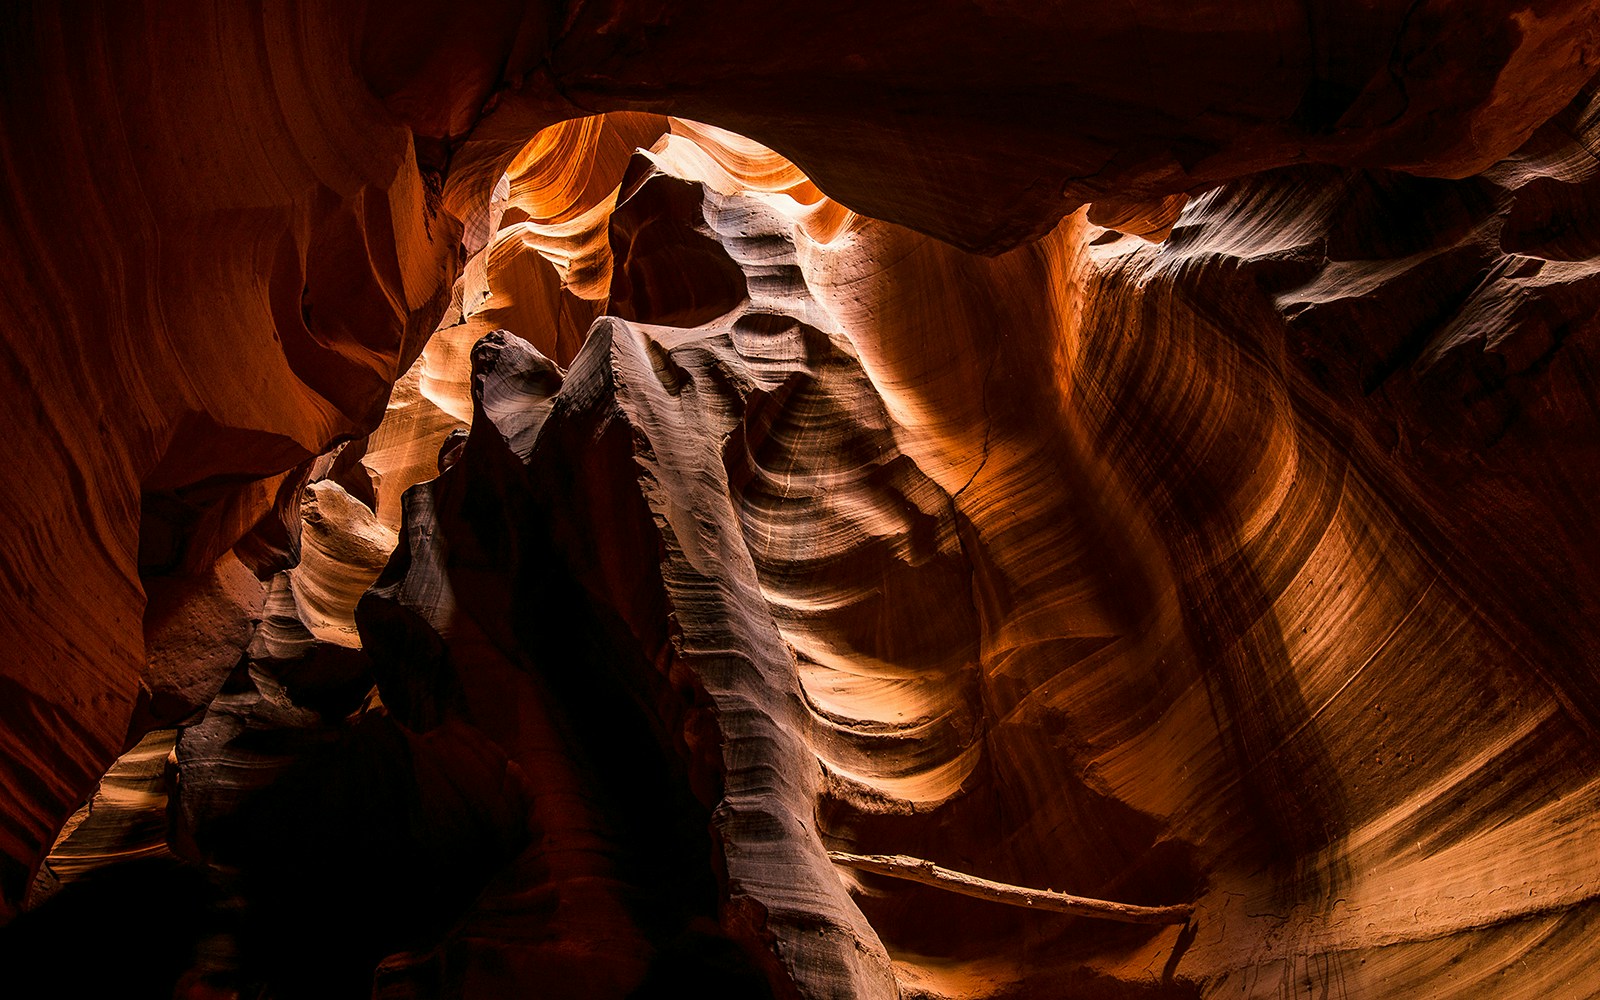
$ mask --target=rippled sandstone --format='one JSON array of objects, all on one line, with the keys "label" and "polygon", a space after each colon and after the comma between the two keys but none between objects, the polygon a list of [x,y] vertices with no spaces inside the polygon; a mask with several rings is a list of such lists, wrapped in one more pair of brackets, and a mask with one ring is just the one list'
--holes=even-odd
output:
[{"label": "rippled sandstone", "polygon": [[[1509,433],[1528,442],[1500,460],[1535,464],[1540,439],[1575,461],[1561,487],[1507,471],[1552,522],[1580,503],[1593,458],[1560,435],[1575,412],[1511,406],[1525,382],[1479,378],[1467,401],[1500,406],[1495,438],[1427,433],[1446,414],[1461,412],[1459,364],[1481,373],[1485,315],[1536,307],[1570,352],[1522,378],[1559,378],[1586,365],[1587,317],[1567,280],[1488,285],[1506,268],[1505,221],[1541,177],[1580,183],[1593,168],[1570,136],[1591,119],[1586,96],[1488,179],[1442,184],[1387,174],[1284,173],[1223,188],[1197,202],[1160,247],[1068,219],[1044,242],[995,258],[973,257],[903,229],[829,209],[782,160],[737,137],[675,122],[617,212],[619,240],[687,188],[662,172],[702,182],[701,224],[746,278],[721,318],[685,329],[644,314],[599,323],[558,393],[488,422],[527,467],[532,514],[430,522],[431,548],[534,529],[538,583],[513,564],[498,571],[529,658],[548,657],[555,620],[623,619],[625,640],[593,669],[652,662],[667,682],[629,674],[668,758],[685,759],[727,867],[729,912],[749,898],[801,994],[1048,995],[1064,982],[1100,995],[1227,991],[1269,996],[1298,982],[1337,983],[1348,996],[1534,994],[1569,984],[1584,960],[1593,860],[1586,844],[1591,679],[1550,667],[1588,639],[1529,621],[1593,590],[1471,521],[1475,467]],[[769,875],[823,863],[825,848],[922,856],[1008,882],[1151,903],[1196,902],[1190,927],[1144,931],[1002,910],[928,889],[850,875],[854,906],[826,900],[827,877]],[[1362,299],[1390,321],[1412,271],[1427,266],[1481,291],[1422,330],[1454,347],[1377,360],[1310,332]],[[678,269],[655,267],[657,302],[714,286],[697,245],[676,238]],[[583,614],[545,607],[561,573],[573,574]],[[1477,577],[1469,559],[1545,595],[1529,600]],[[447,477],[508,475],[469,449]],[[791,927],[798,887],[821,938]],[[1385,392],[1340,387],[1364,363]],[[833,934],[874,947],[829,958]],[[1573,273],[1525,256],[1524,275]],[[631,528],[615,497],[636,493]],[[1465,939],[1478,959],[1459,969]]]},{"label": "rippled sandstone", "polygon": [[[533,982],[590,996],[687,979],[811,995],[1274,994],[1309,984],[1358,996],[1581,995],[1585,984],[1596,649],[1594,311],[1592,19],[1587,5],[1376,5],[1355,16],[1266,3],[1111,14],[874,8],[903,45],[829,7],[775,26],[779,14],[590,3],[566,11],[416,4],[362,18],[307,8],[253,15],[196,4],[184,25],[128,7],[8,12],[5,140],[13,522],[7,532],[0,906],[151,847],[151,742],[172,735],[177,819],[164,841],[265,915],[309,905],[341,871],[303,830],[370,835],[376,817],[424,817],[415,843],[368,839],[375,872],[327,921],[384,913],[342,974],[357,992],[374,964],[380,995],[492,995]],[[1011,911],[832,867],[827,849],[911,854],[1015,884],[1198,908],[1190,926],[1151,932]],[[384,869],[432,872],[416,898],[399,901]],[[100,782],[96,801],[126,801],[95,824],[67,821]],[[736,137],[665,113],[735,126],[798,162]],[[364,600],[397,530],[401,550]]]}]

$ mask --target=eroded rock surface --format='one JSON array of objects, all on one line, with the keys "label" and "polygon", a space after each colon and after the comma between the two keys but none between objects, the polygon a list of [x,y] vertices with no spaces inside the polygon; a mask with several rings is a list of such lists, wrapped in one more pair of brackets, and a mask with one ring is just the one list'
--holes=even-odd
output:
[{"label": "eroded rock surface", "polygon": [[[88,926],[182,988],[410,996],[683,992],[794,996],[1275,996],[1306,989],[1356,997],[1578,996],[1592,992],[1594,734],[1600,726],[1600,539],[1589,509],[1600,482],[1595,374],[1595,10],[1588,3],[1150,4],[1104,11],[896,4],[761,10],[725,4],[438,5],[379,9],[15,5],[4,19],[3,248],[8,521],[0,532],[0,921],[34,900],[0,950],[23,955]],[[1197,909],[1188,927],[1134,929],[1014,910],[833,867],[827,850],[912,854],[1003,882]],[[160,948],[116,915],[158,885],[180,886]]]},{"label": "eroded rock surface", "polygon": [[[676,123],[617,212],[614,231],[632,235],[696,180],[702,201],[678,238],[630,247],[651,260],[652,300],[675,310],[672,282],[699,283],[706,237],[743,271],[746,297],[697,327],[663,325],[648,311],[600,322],[552,401],[546,361],[508,337],[483,345],[484,358],[525,358],[476,382],[496,399],[494,450],[468,447],[449,476],[516,482],[536,499],[463,506],[423,534],[450,553],[460,532],[477,593],[514,594],[503,624],[535,668],[549,672],[552,575],[609,637],[627,636],[595,669],[638,662],[629,697],[710,817],[725,931],[738,938],[752,909],[779,959],[775,981],[806,996],[898,990],[933,996],[1034,995],[1068,984],[1103,995],[1275,994],[1297,982],[1338,982],[1347,995],[1541,993],[1571,974],[1591,911],[1586,768],[1547,765],[1588,759],[1590,679],[1548,666],[1580,662],[1507,631],[1512,594],[1471,573],[1485,564],[1556,596],[1584,595],[1563,558],[1546,562],[1463,521],[1461,481],[1511,477],[1552,522],[1576,505],[1587,463],[1562,484],[1492,469],[1502,434],[1557,440],[1579,413],[1502,406],[1495,436],[1429,436],[1427,428],[1503,389],[1494,381],[1457,396],[1422,335],[1462,345],[1484,311],[1535,307],[1581,371],[1592,321],[1558,310],[1582,297],[1582,275],[1496,287],[1508,266],[1535,277],[1550,263],[1508,259],[1504,230],[1526,188],[1570,160],[1572,123],[1587,120],[1587,97],[1486,178],[1447,183],[1379,173],[1286,172],[1224,188],[1194,203],[1159,247],[1070,218],[1036,247],[978,258],[892,225],[825,211],[773,155],[737,137]],[[1161,932],[1015,912],[920,887],[840,873],[854,900],[839,911],[817,869],[825,848],[918,855],[1004,881],[1150,903],[1194,901],[1194,924]],[[1381,303],[1430,262],[1478,293],[1394,339],[1412,344],[1362,395],[1337,381],[1369,356],[1318,330],[1318,311],[1369,299],[1388,323],[1418,316]],[[404,587],[446,646],[461,600],[434,601],[425,581],[467,574],[448,558]],[[483,583],[483,539],[533,531],[537,570],[503,564]],[[1470,942],[1477,961],[1447,983],[1433,972]],[[830,953],[838,932],[869,950]],[[1540,641],[1589,643],[1571,628]]]}]

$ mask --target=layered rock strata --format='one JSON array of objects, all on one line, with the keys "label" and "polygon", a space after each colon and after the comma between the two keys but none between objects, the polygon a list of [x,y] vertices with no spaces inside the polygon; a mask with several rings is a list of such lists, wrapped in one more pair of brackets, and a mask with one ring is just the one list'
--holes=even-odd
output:
[{"label": "layered rock strata", "polygon": [[[43,916],[133,856],[206,865],[222,898],[197,906],[278,916],[325,892],[341,871],[306,833],[321,824],[366,846],[370,874],[326,923],[375,921],[326,986],[389,995],[491,995],[528,984],[619,995],[689,981],[805,995],[1275,994],[1310,986],[1370,997],[1587,993],[1592,742],[1597,723],[1595,478],[1592,6],[1378,4],[1351,13],[1271,3],[1090,12],[822,7],[810,15],[622,3],[354,10],[15,6],[4,15],[3,240],[11,453],[0,624],[0,920],[33,895]],[[918,856],[1008,883],[1197,908],[1193,925],[1164,931],[1063,922],[833,870],[827,848]],[[232,928],[189,978],[313,988],[315,962],[261,971],[282,940],[256,926]],[[795,159],[724,132],[664,113],[734,125]],[[391,881],[397,870],[430,873],[410,900]],[[356,613],[395,536],[402,551]],[[181,819],[158,837],[163,797]]]},{"label": "layered rock strata", "polygon": [[[709,813],[722,928],[750,953],[775,952],[774,983],[810,995],[900,990],[936,996],[1028,995],[1067,982],[1104,995],[1228,991],[1265,996],[1300,982],[1337,983],[1351,996],[1542,992],[1571,974],[1589,911],[1583,768],[1549,768],[1587,754],[1586,679],[1558,671],[1490,608],[1514,597],[1472,573],[1485,563],[1553,596],[1581,596],[1567,569],[1463,528],[1458,484],[1499,438],[1429,440],[1424,431],[1464,401],[1437,389],[1452,364],[1482,373],[1476,309],[1537,308],[1581,371],[1589,332],[1561,303],[1582,301],[1581,275],[1521,253],[1524,277],[1549,267],[1578,281],[1492,285],[1507,268],[1506,222],[1545,170],[1584,170],[1567,135],[1589,120],[1586,97],[1487,178],[1447,185],[1382,174],[1287,173],[1224,188],[1192,206],[1158,247],[1070,219],[1039,245],[989,260],[825,206],[776,157],[736,137],[679,124],[637,168],[613,224],[617,282],[657,282],[598,325],[557,393],[550,363],[510,338],[482,345],[478,440],[493,426],[495,449],[468,447],[448,477],[485,477],[484,500],[407,529],[448,555],[373,598],[413,607],[449,649],[462,606],[456,575],[473,580],[475,629],[499,628],[545,674],[555,590],[568,620],[606,622],[607,653],[576,658],[622,686],[688,793]],[[828,902],[823,848],[923,855],[1006,882],[1198,908],[1188,929],[1140,930],[1001,911],[929,889],[847,875],[855,905]],[[1435,334],[1455,352],[1420,350],[1383,363],[1360,407],[1336,380],[1367,358],[1313,332],[1328,317],[1431,265],[1472,287]],[[642,301],[672,312],[720,284],[706,240],[744,275],[718,317],[691,327],[661,325]],[[1594,417],[1501,406],[1497,432],[1560,440],[1543,422]],[[1486,958],[1447,983],[1431,972],[1469,941]],[[1554,522],[1577,500],[1566,484],[1537,497]],[[499,626],[484,626],[486,598],[513,601]],[[497,538],[493,585],[482,580],[484,538]],[[1520,385],[1479,381],[1468,406]],[[838,934],[867,950],[828,957]],[[1391,243],[1341,242],[1377,230]]]}]

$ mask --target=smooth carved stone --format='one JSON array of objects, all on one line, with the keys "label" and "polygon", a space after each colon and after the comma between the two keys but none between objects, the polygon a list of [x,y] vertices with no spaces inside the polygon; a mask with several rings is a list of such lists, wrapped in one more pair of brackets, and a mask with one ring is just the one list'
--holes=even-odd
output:
[{"label": "smooth carved stone", "polygon": [[[502,749],[525,795],[528,847],[496,858],[501,869],[460,924],[438,947],[393,955],[377,970],[377,993],[387,997],[436,996],[439,982],[455,983],[460,995],[500,996],[536,980],[555,995],[626,996],[648,977],[651,959],[677,935],[692,934],[679,908],[710,910],[709,892],[696,868],[652,854],[677,849],[672,837],[660,837],[676,807],[660,808],[673,790],[652,762],[649,731],[610,687],[619,680],[598,652],[612,640],[607,630],[586,621],[567,590],[572,581],[559,558],[526,522],[534,500],[523,464],[561,381],[552,364],[515,336],[496,334],[474,348],[474,428],[461,457],[436,480],[408,491],[402,548],[357,612],[365,645],[374,654],[383,701],[406,728],[423,734],[458,726]],[[517,637],[551,619],[567,622],[574,638],[545,648],[526,646]]]},{"label": "smooth carved stone", "polygon": [[[393,385],[448,305],[461,262],[494,235],[494,191],[540,129],[592,110],[679,114],[737,127],[789,153],[843,204],[991,253],[1045,234],[1080,202],[1109,198],[1112,217],[1157,233],[1170,213],[1132,208],[1303,159],[1463,177],[1513,150],[1591,76],[1596,11],[1573,0],[1524,5],[1487,0],[1459,19],[1451,6],[1384,2],[1357,11],[1258,0],[1244,5],[1165,3],[1087,13],[885,5],[863,23],[857,11],[751,12],[738,5],[587,4],[563,14],[548,7],[410,2],[394,12],[280,11],[263,18],[201,2],[179,19],[131,4],[68,10],[23,5],[7,14],[4,156],[10,172],[4,258],[19,263],[3,326],[36,333],[18,353],[4,417],[15,446],[7,509],[20,511],[13,560],[30,582],[8,584],[5,646],[41,650],[4,676],[27,721],[7,730],[0,751],[4,788],[18,799],[15,827],[0,835],[0,895],[8,911],[56,827],[121,746],[143,663],[138,565],[202,573],[284,499],[281,476],[338,440],[370,432]],[[646,114],[617,127],[599,163],[660,124]],[[1547,240],[1532,193],[1511,239]],[[569,204],[594,207],[610,185],[582,180]],[[266,577],[283,545],[244,558]],[[36,759],[42,745],[69,747],[55,764]],[[892,48],[876,43],[887,30],[905,36]],[[83,595],[68,580],[104,581]],[[520,195],[509,184],[501,215]]]},{"label": "smooth carved stone", "polygon": [[[289,947],[306,902],[349,870],[322,849],[319,822],[375,846],[359,890],[313,912],[317,955],[338,957],[340,989],[409,995],[723,986],[814,995],[1278,995],[1318,986],[1359,997],[1541,996],[1591,990],[1600,623],[1594,237],[1596,6],[1588,3],[1148,3],[1097,10],[903,3],[794,11],[727,3],[454,4],[410,0],[394,9],[14,5],[0,15],[5,365],[0,602],[0,922],[14,915],[51,843],[111,858],[143,837],[110,821],[57,836],[130,742],[204,703],[260,613],[243,665],[178,739],[182,854],[240,874],[286,959],[284,989],[313,989],[316,963]],[[1135,902],[1193,901],[1197,921],[1182,931],[1091,927],[834,872],[829,847],[940,858],[1018,885],[1058,885]],[[366,650],[350,649],[347,614],[404,512],[401,551],[355,614]],[[390,875],[428,871],[428,891],[408,902]],[[335,444],[367,439],[368,481]],[[470,418],[475,432],[441,451],[436,439]]]},{"label": "smooth carved stone", "polygon": [[[1240,182],[1194,201],[1164,246],[1120,237],[1074,216],[1041,243],[989,260],[884,223],[832,213],[748,142],[676,124],[649,159],[702,185],[702,223],[745,274],[748,300],[694,329],[603,320],[554,398],[533,404],[534,443],[517,430],[537,503],[475,506],[473,536],[549,537],[578,581],[576,603],[641,645],[604,660],[663,739],[717,833],[723,932],[779,959],[767,975],[811,995],[883,984],[873,966],[822,948],[803,930],[807,911],[884,954],[898,988],[939,996],[1029,995],[1058,989],[1182,996],[1224,991],[1249,976],[1248,996],[1271,996],[1292,981],[1340,982],[1354,995],[1466,996],[1506,977],[1537,990],[1576,969],[1592,911],[1587,770],[1553,763],[1588,759],[1586,628],[1532,625],[1593,593],[1559,546],[1527,548],[1525,525],[1462,527],[1479,490],[1515,490],[1565,533],[1584,531],[1572,505],[1596,464],[1554,428],[1594,427],[1596,411],[1562,381],[1588,362],[1589,326],[1570,320],[1545,368],[1518,361],[1526,385],[1555,386],[1551,402],[1505,410],[1499,437],[1522,441],[1527,459],[1447,417],[1497,393],[1458,395],[1437,380],[1478,337],[1512,362],[1518,333],[1537,339],[1592,296],[1586,270],[1507,259],[1496,239],[1522,188],[1546,176],[1581,183],[1590,168],[1562,135],[1589,120],[1586,96],[1519,154],[1477,179],[1455,182],[1305,169]],[[1053,886],[1147,905],[1192,900],[1194,924],[1165,932],[1088,925],[847,874],[858,917],[792,873],[817,847],[941,858],[1014,886]],[[544,611],[493,626],[539,665],[558,582],[499,568]],[[451,474],[499,481],[505,453],[466,447]],[[1476,576],[1486,564],[1525,581],[1528,595],[1507,595]],[[1460,982],[1428,973],[1466,950],[1476,957]],[[815,783],[779,760],[795,752],[822,765]],[[475,621],[498,616],[479,576]],[[482,370],[489,379],[506,347],[487,344]],[[1543,324],[1498,325],[1517,308]],[[417,579],[469,577],[444,567]]]},{"label": "smooth carved stone", "polygon": [[117,760],[100,781],[93,797],[68,820],[41,869],[27,900],[28,909],[37,908],[64,886],[122,863],[174,857],[168,843],[168,781],[176,729],[154,729]]},{"label": "smooth carved stone", "polygon": [[357,602],[384,567],[395,545],[395,534],[387,529],[370,509],[332,480],[323,480],[308,486],[301,509],[303,527],[301,561],[289,572],[299,613],[316,639],[352,648],[358,645],[353,614]]},{"label": "smooth carved stone", "polygon": [[[0,667],[7,721],[0,728],[0,920],[11,916],[53,835],[124,746],[145,663],[140,548],[159,555],[147,573],[203,573],[268,514],[279,494],[273,478],[378,423],[391,385],[416,356],[445,306],[458,263],[459,229],[420,175],[411,133],[377,102],[353,62],[355,27],[336,11],[259,11],[201,3],[179,15],[122,3],[71,9],[23,4],[4,13],[4,124],[0,153],[7,170],[0,245],[15,291],[0,302],[0,325],[15,332],[0,411],[11,447],[0,496],[12,513],[0,586],[0,645],[15,652]],[[186,518],[152,527],[171,536],[141,546],[142,496],[182,500]]]},{"label": "smooth carved stone", "polygon": [[1058,219],[1087,202],[1109,201],[1108,217],[1138,215],[1156,232],[1161,200],[1268,169],[1308,162],[1400,169],[1442,178],[1470,176],[1513,150],[1574,95],[1595,71],[1596,11],[1578,0],[1551,0],[1530,8],[1499,0],[1476,3],[1468,16],[1454,6],[1385,0],[1364,6],[1260,0],[1201,3],[1173,0],[1095,9],[884,3],[865,14],[853,8],[752,10],[725,0],[688,7],[621,2],[571,10],[554,32],[539,6],[498,15],[508,23],[451,52],[451,72],[426,67],[421,83],[441,91],[428,109],[405,97],[389,103],[424,135],[460,135],[467,129],[458,112],[447,129],[437,113],[444,107],[487,106],[488,113],[455,156],[447,197],[465,219],[521,147],[512,137],[582,113],[627,110],[673,115],[732,128],[790,156],[825,192],[857,211],[914,228],[971,250],[996,253],[1046,234]]}]

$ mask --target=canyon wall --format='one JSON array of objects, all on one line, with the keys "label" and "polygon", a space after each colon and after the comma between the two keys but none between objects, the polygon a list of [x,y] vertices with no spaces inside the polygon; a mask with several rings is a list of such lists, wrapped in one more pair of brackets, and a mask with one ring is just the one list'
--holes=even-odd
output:
[{"label": "canyon wall", "polygon": [[[0,918],[23,955],[93,876],[135,861],[208,872],[206,913],[245,913],[204,934],[179,981],[356,995],[626,995],[694,983],[736,996],[1274,996],[1308,987],[1351,997],[1585,995],[1594,876],[1592,754],[1600,717],[1595,340],[1595,15],[1586,4],[1372,4],[1357,14],[1270,2],[1099,13],[898,4],[791,11],[633,3],[369,10],[18,6],[4,14],[8,423],[0,783]],[[1138,903],[1193,903],[1189,924],[1152,930],[1003,908],[836,867],[834,851],[918,856],[995,880]]]}]

